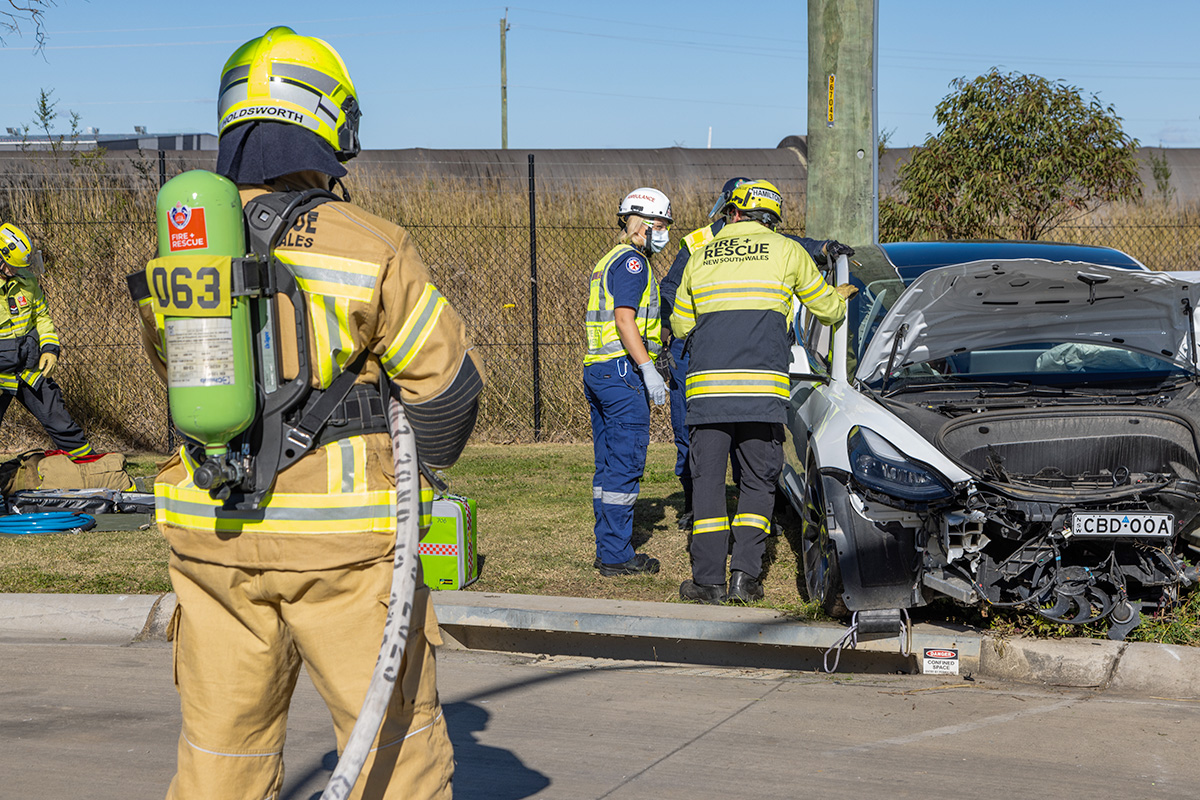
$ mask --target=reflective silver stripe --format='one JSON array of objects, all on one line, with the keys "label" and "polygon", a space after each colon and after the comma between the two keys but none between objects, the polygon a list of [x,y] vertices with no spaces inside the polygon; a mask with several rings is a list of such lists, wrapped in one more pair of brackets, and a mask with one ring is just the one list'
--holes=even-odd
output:
[{"label": "reflective silver stripe", "polygon": [[223,118],[230,107],[237,103],[243,102],[248,99],[248,84],[245,80],[221,89],[218,104],[218,119]]},{"label": "reflective silver stripe", "polygon": [[345,344],[339,320],[336,298],[324,295],[323,300],[327,330],[329,338],[326,344],[330,346],[331,356],[336,367],[335,373],[331,373],[331,378],[341,371],[341,367],[344,361],[339,361],[339,354],[347,348],[339,346]]},{"label": "reflective silver stripe", "polygon": [[291,103],[297,106],[311,110],[315,112],[322,96],[319,92],[301,84],[293,83],[283,80],[272,80],[269,85],[268,94],[273,100]]},{"label": "reflective silver stripe", "polygon": [[315,69],[301,65],[279,62],[274,62],[271,67],[272,75],[299,80],[304,82],[324,93],[331,97],[339,86],[339,82],[331,77]]},{"label": "reflective silver stripe", "polygon": [[622,493],[603,491],[601,497],[602,503],[608,505],[629,506],[633,506],[638,496],[638,492],[628,493]]},{"label": "reflective silver stripe", "polygon": [[594,484],[593,489],[593,498],[594,500],[602,498],[603,492],[602,487]]},{"label": "reflective silver stripe", "polygon": [[220,92],[224,93],[229,86],[236,81],[248,79],[250,72],[250,65],[242,65],[233,67],[222,76],[220,84]]},{"label": "reflective silver stripe", "polygon": [[625,348],[621,342],[618,339],[617,341],[608,343],[599,348],[590,348],[588,352],[592,355],[606,355],[616,353],[624,352]]},{"label": "reflective silver stripe", "polygon": [[768,378],[758,379],[721,379],[713,377],[713,373],[697,373],[689,378],[688,383],[694,382],[699,383],[701,378],[705,378],[704,383],[707,386],[757,386],[773,388],[781,388],[781,384],[779,380],[773,380]]},{"label": "reflective silver stripe", "polygon": [[586,319],[587,322],[601,323],[615,321],[615,311],[600,310],[602,311],[588,311]]},{"label": "reflective silver stripe", "polygon": [[329,105],[328,99],[322,96],[316,105],[315,113],[324,116],[328,124],[332,127],[336,128],[337,121],[340,110],[333,106]]},{"label": "reflective silver stripe", "polygon": [[763,299],[771,301],[785,301],[790,300],[791,292],[781,288],[777,290],[758,288],[750,289],[736,288],[705,289],[703,292],[697,291],[692,292],[698,296],[698,303],[710,302],[716,300],[721,296],[736,296],[751,299]]},{"label": "reflective silver stripe", "polygon": [[341,491],[344,493],[352,493],[354,489],[355,459],[355,451],[352,440],[347,439],[342,439],[337,442],[341,451],[342,465],[342,470]]},{"label": "reflective silver stripe", "polygon": [[[220,511],[219,519],[226,521],[258,522],[267,521],[305,521],[336,520],[343,521],[374,518],[379,515],[381,506],[367,506],[348,508],[286,508],[272,507],[249,511],[225,510],[220,507],[185,501],[160,494],[156,499],[160,509],[168,513],[183,514],[216,520]],[[314,495],[315,500],[320,495]]]},{"label": "reflective silver stripe", "polygon": [[374,289],[375,284],[375,277],[371,275],[360,274],[338,270],[289,263],[289,267],[295,277],[304,280],[316,281]]}]

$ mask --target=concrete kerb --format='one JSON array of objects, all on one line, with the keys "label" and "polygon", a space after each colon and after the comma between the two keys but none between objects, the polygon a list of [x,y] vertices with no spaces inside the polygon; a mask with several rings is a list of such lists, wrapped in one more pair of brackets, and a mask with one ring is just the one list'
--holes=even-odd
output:
[{"label": "concrete kerb", "polygon": [[[768,609],[470,592],[434,592],[436,611],[449,647],[729,666],[804,670],[821,668],[827,651],[841,639],[847,628],[834,623],[800,623]],[[1083,639],[1053,640],[991,637],[966,629],[925,623],[914,626],[907,644],[909,655],[902,655],[898,637],[860,639],[855,649],[841,651],[839,672],[919,672],[921,648],[957,649],[960,655],[960,673],[1005,680],[1078,688],[1091,687],[1173,698],[1196,698],[1200,693],[1200,648]],[[82,595],[0,594],[0,642],[119,644],[163,640],[175,606],[175,595]]]}]

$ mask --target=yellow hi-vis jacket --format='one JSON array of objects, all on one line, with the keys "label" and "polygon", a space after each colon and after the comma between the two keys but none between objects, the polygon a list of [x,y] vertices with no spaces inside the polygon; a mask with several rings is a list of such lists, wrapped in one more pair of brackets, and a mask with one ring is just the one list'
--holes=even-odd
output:
[{"label": "yellow hi-vis jacket", "polygon": [[790,360],[788,332],[793,294],[823,323],[829,326],[845,318],[846,303],[822,278],[810,256],[800,244],[751,220],[725,225],[717,235],[692,254],[684,270],[671,317],[671,327],[676,336],[688,336],[689,367],[685,386],[688,425],[746,421],[786,423],[786,404],[789,394],[788,367]]},{"label": "yellow hi-vis jacket", "polygon": [[627,354],[616,327],[615,300],[608,287],[608,274],[616,264],[625,264],[630,255],[640,259],[647,275],[647,283],[636,310],[638,328],[652,360],[657,359],[662,347],[659,288],[645,256],[633,246],[623,243],[617,245],[600,259],[591,275],[588,307],[585,325],[588,349],[584,359],[585,365],[607,361]]},{"label": "yellow hi-vis jacket", "polygon": [[[468,341],[462,320],[430,280],[430,274],[405,230],[348,202],[328,202],[317,207],[284,236],[274,254],[291,267],[307,303],[313,387],[325,389],[364,348],[370,353],[355,383],[378,385],[381,367],[399,388],[406,404],[421,404],[448,391],[468,359],[483,371]],[[294,570],[331,569],[385,558],[394,548],[396,500],[390,437],[382,432],[343,438],[318,447],[278,474],[273,488],[256,511],[226,510],[193,482],[195,467],[184,449],[164,465],[155,483],[157,524],[175,553],[197,560],[246,568]],[[144,343],[159,376],[166,382],[160,327],[149,298],[140,303]],[[285,379],[298,373],[294,342],[286,335],[280,337]],[[421,522],[427,526],[433,491],[422,479]],[[290,307],[284,297],[279,329],[291,330]],[[243,205],[266,189],[241,187]]]},{"label": "yellow hi-vis jacket", "polygon": [[60,351],[60,342],[49,314],[44,294],[35,276],[22,270],[14,277],[4,281],[2,289],[6,308],[0,314],[0,347],[4,352],[4,364],[11,364],[24,339],[24,350],[34,354],[31,364],[22,369],[5,367],[0,373],[0,390],[15,394],[21,381],[36,389],[43,374],[36,368],[38,354],[48,352],[58,355]]}]

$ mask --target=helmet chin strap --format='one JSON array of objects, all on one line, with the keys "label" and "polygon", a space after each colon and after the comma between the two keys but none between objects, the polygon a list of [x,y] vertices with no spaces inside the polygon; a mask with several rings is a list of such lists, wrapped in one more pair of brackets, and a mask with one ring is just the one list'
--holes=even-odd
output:
[{"label": "helmet chin strap", "polygon": [[650,224],[644,217],[642,220],[642,228],[640,235],[643,242],[639,245],[635,243],[635,247],[648,257],[653,254],[650,244],[649,229],[650,231]]}]

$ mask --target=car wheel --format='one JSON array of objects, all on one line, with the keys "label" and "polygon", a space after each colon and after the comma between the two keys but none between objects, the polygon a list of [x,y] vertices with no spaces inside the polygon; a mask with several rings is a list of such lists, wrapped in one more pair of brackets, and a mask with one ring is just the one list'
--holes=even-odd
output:
[{"label": "car wheel", "polygon": [[814,460],[810,457],[804,478],[803,493],[803,504],[800,510],[801,534],[801,556],[804,575],[804,586],[807,599],[817,602],[829,615],[840,619],[849,615],[841,596],[843,589],[835,546],[829,535],[823,491],[819,474]]}]

